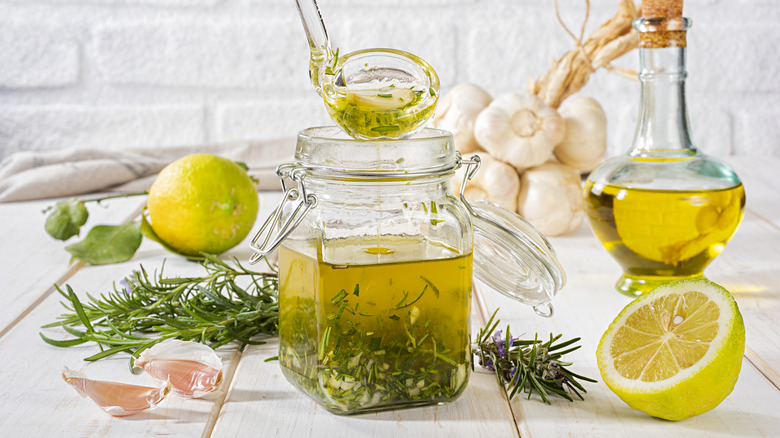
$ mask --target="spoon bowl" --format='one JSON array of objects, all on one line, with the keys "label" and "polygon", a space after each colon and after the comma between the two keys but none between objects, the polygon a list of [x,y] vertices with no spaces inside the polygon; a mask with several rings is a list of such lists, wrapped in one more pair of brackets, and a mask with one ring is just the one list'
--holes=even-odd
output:
[{"label": "spoon bowl", "polygon": [[409,137],[421,129],[432,116],[438,99],[439,81],[437,74],[429,64],[415,55],[395,49],[366,49],[353,52],[338,58],[336,62],[330,66],[320,69],[321,94],[332,119],[350,135],[359,139],[380,139]]},{"label": "spoon bowl", "polygon": [[387,139],[408,137],[420,130],[433,115],[439,92],[439,79],[433,68],[424,60],[410,53],[393,49],[364,49],[341,56],[334,52],[323,20],[315,0],[296,0],[302,23],[309,42],[311,56],[309,69],[312,85],[322,97],[331,118],[351,136],[358,139]]}]

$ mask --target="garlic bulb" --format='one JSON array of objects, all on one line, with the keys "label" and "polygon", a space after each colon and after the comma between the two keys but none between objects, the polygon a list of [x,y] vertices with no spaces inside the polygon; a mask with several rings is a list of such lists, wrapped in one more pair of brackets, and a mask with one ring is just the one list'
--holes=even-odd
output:
[{"label": "garlic bulb", "polygon": [[481,150],[474,136],[474,122],[478,114],[492,102],[492,97],[484,90],[476,85],[467,83],[458,85],[441,98],[432,121],[432,127],[450,131],[453,135],[456,148],[461,154]]},{"label": "garlic bulb", "polygon": [[[464,194],[468,200],[486,200],[494,202],[511,211],[516,211],[517,199],[520,189],[520,177],[513,167],[503,162],[493,159],[487,154],[480,154],[481,166],[472,179],[468,181]],[[453,188],[459,192],[462,179],[456,177],[457,182],[453,181]]]},{"label": "garlic bulb", "polygon": [[474,126],[474,135],[479,144],[495,158],[508,163],[521,170],[542,164],[551,157],[553,149],[563,139],[565,127],[562,118],[554,109],[547,107],[537,96],[530,94],[522,95],[513,93],[502,96],[495,100],[477,116]]},{"label": "garlic bulb", "polygon": [[537,167],[523,172],[521,180],[521,188],[518,198],[518,212],[541,232],[548,235],[559,235],[569,233],[577,229],[581,224],[584,218],[583,198],[579,172],[565,165],[551,161]]},{"label": "garlic bulb", "polygon": [[565,135],[562,141],[554,150],[554,154],[561,162],[582,172],[587,172],[596,168],[604,158],[607,149],[606,136],[606,128],[607,122],[606,115],[602,107],[595,99],[584,96],[576,96],[565,100],[558,110],[565,124]]},{"label": "garlic bulb", "polygon": [[106,412],[113,416],[121,417],[148,410],[155,407],[166,398],[171,388],[170,382],[164,382],[158,387],[148,387],[115,382],[96,380],[88,378],[84,375],[67,367],[63,367],[61,375],[65,381],[73,386],[82,397],[88,397]]},{"label": "garlic bulb", "polygon": [[222,367],[222,362],[213,349],[203,344],[195,342],[170,339],[155,345],[148,349],[143,351],[135,361],[134,366],[145,370],[151,376],[162,381],[170,381],[172,387],[175,394],[185,398],[200,397],[219,388],[223,382]]}]

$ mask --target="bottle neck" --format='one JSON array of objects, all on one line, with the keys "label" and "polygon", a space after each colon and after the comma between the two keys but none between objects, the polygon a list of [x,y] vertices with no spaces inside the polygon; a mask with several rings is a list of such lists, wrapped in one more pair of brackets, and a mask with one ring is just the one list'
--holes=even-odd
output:
[{"label": "bottle neck", "polygon": [[640,48],[640,68],[639,77],[641,84],[641,95],[639,119],[630,155],[634,157],[653,159],[670,159],[690,157],[700,155],[692,141],[685,97],[685,83],[687,75],[685,61],[686,51],[685,47],[666,47],[662,48]]}]

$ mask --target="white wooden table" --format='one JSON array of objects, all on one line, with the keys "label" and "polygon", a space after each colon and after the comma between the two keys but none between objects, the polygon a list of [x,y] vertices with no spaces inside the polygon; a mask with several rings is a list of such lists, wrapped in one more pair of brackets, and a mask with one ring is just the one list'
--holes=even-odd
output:
[{"label": "white wooden table", "polygon": [[[201,271],[197,265],[171,256],[153,242],[146,241],[131,262],[101,267],[71,264],[61,242],[54,241],[44,233],[42,209],[53,201],[0,204],[0,437],[158,436],[205,437],[267,436],[484,437],[623,436],[639,437],[780,436],[780,201],[780,159],[732,158],[728,160],[742,177],[748,194],[744,221],[727,249],[706,271],[709,278],[727,287],[737,299],[746,324],[747,341],[741,374],[733,393],[715,410],[681,422],[661,421],[629,408],[602,383],[586,384],[586,400],[571,403],[555,397],[550,407],[537,398],[508,400],[492,374],[475,372],[465,393],[453,404],[347,417],[331,415],[285,381],[276,362],[263,362],[276,354],[276,342],[248,348],[241,354],[234,348],[221,348],[226,370],[225,392],[204,401],[170,398],[153,411],[124,418],[111,418],[61,380],[60,369],[64,365],[87,372],[91,377],[145,384],[128,372],[126,357],[88,363],[81,360],[97,350],[95,346],[59,348],[45,344],[39,337],[40,326],[53,321],[63,310],[53,284],[70,284],[81,297],[110,290],[113,284],[143,264],[147,270],[159,269],[165,257],[167,273],[184,276]],[[582,348],[568,356],[575,372],[599,379],[594,349],[606,327],[629,300],[612,289],[620,271],[585,225],[572,235],[551,239],[568,274],[568,284],[555,301],[555,316],[547,320],[536,316],[531,309],[483,287],[475,298],[473,323],[475,331],[498,306],[500,318],[517,332],[561,333],[566,337],[581,336]],[[119,223],[137,218],[143,198],[112,201],[107,208],[91,208],[90,224]],[[263,194],[263,216],[275,203],[280,194]],[[246,260],[250,254],[244,245],[228,254]],[[63,338],[64,333],[49,329],[47,335]]]}]

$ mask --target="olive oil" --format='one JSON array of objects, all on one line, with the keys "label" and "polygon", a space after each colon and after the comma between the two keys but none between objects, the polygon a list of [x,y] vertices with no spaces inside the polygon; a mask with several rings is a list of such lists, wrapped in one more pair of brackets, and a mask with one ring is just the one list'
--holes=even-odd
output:
[{"label": "olive oil", "polygon": [[436,91],[418,84],[400,83],[385,80],[342,87],[331,85],[326,86],[323,96],[329,115],[351,136],[358,139],[373,139],[406,137],[418,131],[432,115],[437,99]]},{"label": "olive oil", "polygon": [[733,187],[713,190],[670,190],[642,189],[600,184],[588,181],[585,188],[585,209],[594,232],[607,250],[623,267],[624,275],[618,283],[618,290],[634,295],[650,290],[660,283],[677,279],[701,277],[704,269],[723,249],[736,230],[742,218],[745,196],[742,183]]},{"label": "olive oil", "polygon": [[[472,267],[472,255],[457,255],[453,250],[421,239],[373,237],[342,239],[325,243],[325,257],[320,249],[306,243],[287,244],[280,248],[279,357],[281,367],[287,379],[334,413],[345,414],[450,401],[456,398],[465,388],[469,377],[471,356],[469,335]],[[326,261],[345,258],[346,263]]]}]

